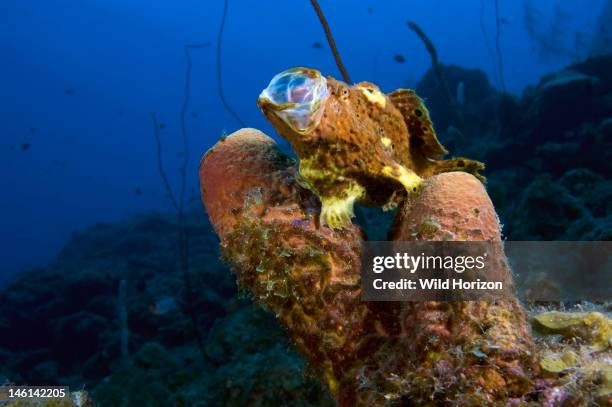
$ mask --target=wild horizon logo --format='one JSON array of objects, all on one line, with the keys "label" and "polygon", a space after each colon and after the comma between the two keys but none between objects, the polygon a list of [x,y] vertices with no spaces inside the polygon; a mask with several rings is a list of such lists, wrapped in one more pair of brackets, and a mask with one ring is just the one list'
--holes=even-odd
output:
[{"label": "wild horizon logo", "polygon": [[509,298],[516,295],[527,300],[559,301],[574,300],[610,301],[609,279],[612,275],[612,244],[608,242],[524,242],[451,241],[434,242],[422,241],[386,241],[382,242],[365,242],[362,254],[361,272],[362,298],[366,301],[447,301]]}]

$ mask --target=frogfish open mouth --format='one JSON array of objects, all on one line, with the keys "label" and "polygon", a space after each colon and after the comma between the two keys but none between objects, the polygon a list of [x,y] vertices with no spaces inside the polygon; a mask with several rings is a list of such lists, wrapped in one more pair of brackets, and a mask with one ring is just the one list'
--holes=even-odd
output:
[{"label": "frogfish open mouth", "polygon": [[271,111],[289,126],[294,131],[301,134],[306,134],[318,125],[323,111],[322,107],[328,96],[327,81],[318,70],[301,67],[295,67],[282,72],[274,76],[267,87],[260,94],[258,101],[260,108]]}]

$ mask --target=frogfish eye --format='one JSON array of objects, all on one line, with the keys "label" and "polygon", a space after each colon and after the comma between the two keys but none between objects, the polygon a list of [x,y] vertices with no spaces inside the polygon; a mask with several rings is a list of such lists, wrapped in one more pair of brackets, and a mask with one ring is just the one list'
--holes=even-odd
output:
[{"label": "frogfish eye", "polygon": [[273,77],[267,88],[263,90],[259,97],[258,104],[263,109],[269,109],[295,131],[301,134],[306,134],[319,124],[323,111],[324,103],[328,96],[327,81],[318,70],[300,67],[295,67],[282,72]]}]

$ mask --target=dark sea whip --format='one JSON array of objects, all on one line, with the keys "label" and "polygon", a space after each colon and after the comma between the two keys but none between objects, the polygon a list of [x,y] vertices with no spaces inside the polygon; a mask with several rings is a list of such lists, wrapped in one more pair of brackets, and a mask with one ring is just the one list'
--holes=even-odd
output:
[{"label": "dark sea whip", "polygon": [[189,270],[189,233],[184,211],[184,198],[186,187],[187,169],[189,161],[189,146],[186,122],[186,113],[190,103],[191,73],[192,66],[190,56],[190,49],[200,49],[209,46],[211,43],[202,43],[198,44],[188,44],[184,46],[184,51],[186,63],[185,91],[180,116],[180,121],[183,144],[183,159],[179,171],[181,178],[181,186],[178,197],[175,194],[164,170],[158,120],[155,114],[151,113],[152,120],[154,125],[157,154],[158,171],[177,216],[180,267],[185,291],[184,298],[185,303],[183,311],[190,318],[198,347],[205,360],[206,356],[203,346],[203,340],[198,325],[194,307],[195,301],[195,296]]},{"label": "dark sea whip", "polygon": [[222,81],[221,55],[222,45],[222,40],[229,0],[225,0],[224,3],[223,12],[219,29],[217,40],[217,48],[216,52],[217,66],[217,86],[220,99],[222,103],[225,108],[233,117],[237,121],[241,127],[245,127],[245,123],[233,109],[229,105],[226,100],[223,92]]},{"label": "dark sea whip", "polygon": [[433,71],[441,88],[449,106],[450,107],[454,117],[456,126],[461,130],[464,128],[463,123],[463,118],[458,108],[455,100],[446,81],[442,67],[439,61],[436,49],[433,43],[417,23],[408,20],[407,24],[410,29],[418,36],[425,46],[431,58]]},{"label": "dark sea whip", "polygon": [[179,199],[179,204],[182,209],[184,205],[184,197],[186,186],[186,176],[183,176],[187,170],[189,159],[189,146],[186,125],[186,114],[190,101],[191,73],[192,66],[190,56],[190,49],[199,49],[207,47],[211,44],[207,41],[206,43],[194,44],[186,44],[184,47],[184,51],[186,63],[186,75],[184,99],[180,114],[181,131],[184,145],[183,159],[180,171],[182,176],[181,179],[181,187]]},{"label": "dark sea whip", "polygon": [[[485,45],[493,66],[495,70],[496,62],[496,58],[494,52],[491,47],[487,34],[485,22],[485,0],[481,0],[480,11],[480,27]],[[496,80],[499,85],[499,74],[500,73],[496,72]]]},{"label": "dark sea whip", "polygon": [[498,69],[498,73],[501,87],[504,92],[506,92],[506,87],[503,72],[503,65],[501,48],[500,43],[501,30],[500,29],[499,1],[500,0],[494,0],[495,6],[496,30],[495,44],[496,48],[497,55]]},{"label": "dark sea whip", "polygon": [[345,67],[342,61],[330,29],[322,10],[317,1],[318,0],[311,0],[311,3],[317,14],[321,24],[325,32],[326,36],[334,57],[337,65],[342,75],[343,79],[346,83],[351,84],[352,82]]}]

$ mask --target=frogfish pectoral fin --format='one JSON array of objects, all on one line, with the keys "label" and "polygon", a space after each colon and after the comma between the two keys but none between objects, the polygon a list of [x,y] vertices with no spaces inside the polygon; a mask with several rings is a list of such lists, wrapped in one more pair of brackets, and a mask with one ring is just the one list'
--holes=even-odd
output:
[{"label": "frogfish pectoral fin", "polygon": [[430,175],[434,175],[446,172],[452,172],[457,171],[470,173],[482,182],[486,182],[486,178],[482,175],[479,172],[485,168],[485,165],[480,161],[468,159],[464,157],[459,157],[451,159],[434,161],[428,172],[431,171]]},{"label": "frogfish pectoral fin", "polygon": [[357,200],[365,195],[365,189],[354,181],[347,181],[342,186],[341,194],[330,196],[320,196],[321,206],[320,221],[321,225],[326,225],[333,229],[345,227],[351,223],[351,218],[354,217],[354,205]]}]

